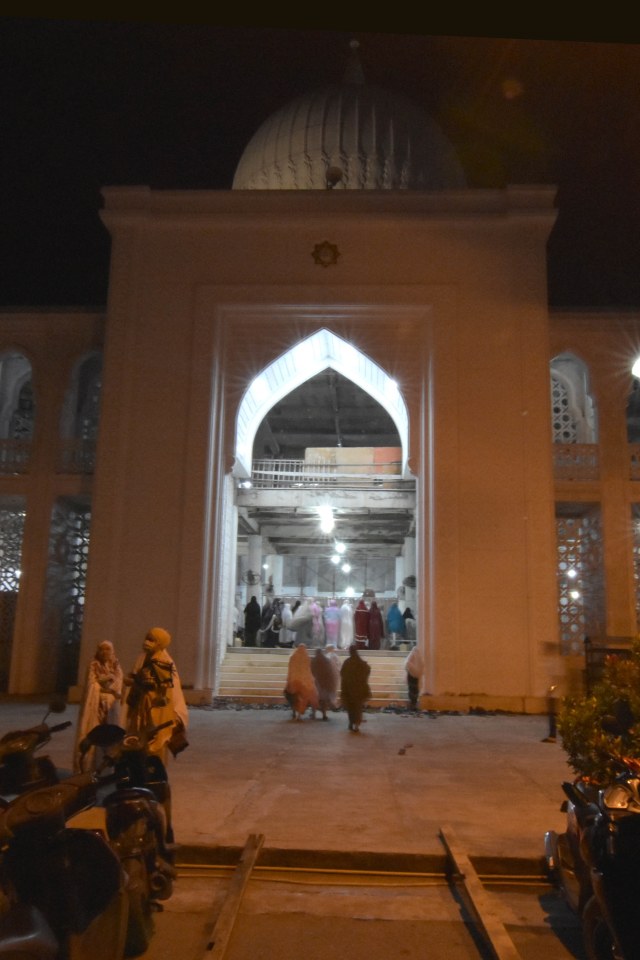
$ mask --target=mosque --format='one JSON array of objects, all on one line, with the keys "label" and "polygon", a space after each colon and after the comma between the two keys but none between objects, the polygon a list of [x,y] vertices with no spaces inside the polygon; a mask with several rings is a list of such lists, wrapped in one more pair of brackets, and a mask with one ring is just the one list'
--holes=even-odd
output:
[{"label": "mosque", "polygon": [[[267,118],[244,149],[230,190],[153,190],[146,186],[104,187],[101,216],[112,242],[108,303],[103,310],[13,310],[0,313],[0,690],[16,695],[65,690],[75,686],[99,640],[112,639],[123,662],[132,662],[150,625],[167,627],[189,702],[206,704],[215,696],[237,613],[252,594],[399,599],[414,610],[425,667],[422,688],[435,706],[475,699],[489,708],[541,712],[550,687],[565,683],[583,656],[585,637],[615,638],[635,636],[640,602],[640,413],[631,366],[640,349],[639,318],[627,312],[548,310],[546,244],[556,216],[553,186],[515,183],[502,189],[470,188],[450,141],[412,102],[367,83],[354,48],[343,82],[301,96]],[[337,547],[344,548],[351,568],[334,565]]]}]

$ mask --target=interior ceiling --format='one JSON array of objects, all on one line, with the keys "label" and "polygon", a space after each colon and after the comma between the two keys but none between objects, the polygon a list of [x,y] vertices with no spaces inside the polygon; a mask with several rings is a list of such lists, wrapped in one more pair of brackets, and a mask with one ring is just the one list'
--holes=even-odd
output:
[{"label": "interior ceiling", "polygon": [[[401,447],[398,431],[390,415],[367,393],[347,378],[328,368],[304,383],[274,405],[258,429],[254,443],[254,460],[273,458],[303,460],[308,447]],[[400,555],[405,538],[414,532],[414,509],[392,502],[386,504],[383,497],[364,498],[355,505],[334,507],[336,526],[331,536],[320,533],[318,512],[313,504],[304,504],[304,497],[295,492],[289,503],[276,506],[244,502],[239,493],[239,543],[249,534],[258,532],[270,541],[272,553],[308,556],[330,556],[335,539],[346,542],[349,558],[353,560]]]}]

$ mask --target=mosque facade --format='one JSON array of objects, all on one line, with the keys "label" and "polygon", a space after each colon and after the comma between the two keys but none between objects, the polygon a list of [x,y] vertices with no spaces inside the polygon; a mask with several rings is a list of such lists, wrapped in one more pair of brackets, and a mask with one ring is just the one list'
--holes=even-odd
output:
[{"label": "mosque facade", "polygon": [[101,216],[113,242],[108,301],[104,311],[10,311],[0,316],[0,688],[17,695],[73,687],[100,639],[111,639],[122,661],[131,663],[150,624],[169,629],[187,698],[198,704],[215,697],[238,598],[238,503],[243,483],[251,478],[255,435],[268,408],[311,375],[330,366],[360,385],[385,406],[398,429],[402,481],[414,492],[415,525],[403,559],[426,669],[422,687],[434,706],[469,702],[524,712],[545,710],[549,687],[566,683],[582,657],[585,636],[629,638],[638,630],[640,532],[640,437],[634,426],[634,385],[630,367],[640,349],[639,317],[628,313],[548,310],[545,247],[556,217],[554,187],[532,184],[493,189],[469,189],[451,146],[438,129],[406,103],[364,83],[355,61],[343,83],[301,98],[266,120],[241,157],[232,189],[225,191],[155,190],[142,186],[104,188]]}]

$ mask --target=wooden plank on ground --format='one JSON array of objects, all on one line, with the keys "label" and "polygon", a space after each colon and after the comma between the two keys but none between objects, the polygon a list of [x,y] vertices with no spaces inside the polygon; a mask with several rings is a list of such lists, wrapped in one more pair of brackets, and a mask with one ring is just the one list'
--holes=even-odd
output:
[{"label": "wooden plank on ground", "polygon": [[461,847],[451,827],[447,826],[440,829],[440,836],[462,885],[478,922],[497,960],[522,960],[522,959],[502,921],[495,899],[486,891],[467,855]]},{"label": "wooden plank on ground", "polygon": [[248,838],[229,886],[225,899],[210,936],[202,960],[221,960],[225,956],[245,888],[265,839],[263,834],[251,834]]}]

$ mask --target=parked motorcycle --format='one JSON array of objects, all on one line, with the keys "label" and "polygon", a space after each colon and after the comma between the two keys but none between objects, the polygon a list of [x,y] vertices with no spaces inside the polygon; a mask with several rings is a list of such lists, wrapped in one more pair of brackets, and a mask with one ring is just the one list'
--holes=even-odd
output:
[{"label": "parked motorcycle", "polygon": [[[559,885],[571,909],[581,917],[585,946],[589,960],[634,960],[638,955],[640,940],[640,912],[638,905],[640,894],[640,760],[624,756],[615,758],[621,772],[609,785],[600,787],[581,780],[562,783],[567,798],[561,806],[567,815],[566,830],[560,834],[549,830],[545,835],[545,857],[549,874]],[[610,732],[617,732],[613,723]]]},{"label": "parked motorcycle", "polygon": [[97,772],[98,780],[104,770],[112,769],[108,785],[102,793],[100,802],[104,810],[104,829],[128,876],[129,920],[125,956],[135,956],[147,949],[154,931],[153,912],[162,908],[159,902],[171,897],[175,877],[170,788],[166,767],[159,756],[148,753],[148,748],[159,730],[173,723],[169,721],[135,735],[127,734],[123,728],[110,724],[97,725],[80,744],[81,755],[94,746],[102,756]]},{"label": "parked motorcycle", "polygon": [[6,804],[0,812],[0,958],[30,960],[120,960],[124,952],[129,904],[125,874],[117,854],[101,831],[72,826],[74,815],[96,803],[97,780],[90,773],[68,778],[54,785],[25,792]]},{"label": "parked motorcycle", "polygon": [[71,720],[52,725],[46,723],[50,712],[63,712],[66,707],[66,703],[57,701],[51,704],[41,723],[30,728],[11,731],[0,738],[0,797],[10,800],[23,792],[55,784],[60,778],[60,773],[49,756],[44,755],[36,756],[36,753],[50,741],[52,734],[71,727]]}]

